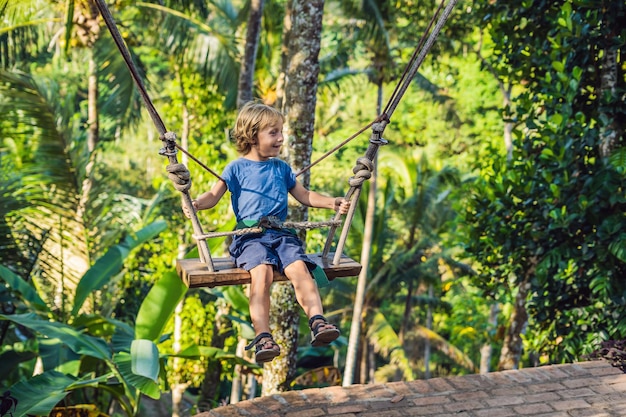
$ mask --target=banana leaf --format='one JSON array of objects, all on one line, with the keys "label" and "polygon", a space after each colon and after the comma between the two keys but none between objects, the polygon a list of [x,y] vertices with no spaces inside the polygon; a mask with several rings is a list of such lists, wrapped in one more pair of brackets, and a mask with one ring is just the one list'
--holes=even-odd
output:
[{"label": "banana leaf", "polygon": [[56,371],[47,371],[28,380],[19,382],[8,389],[10,395],[18,402],[14,412],[12,413],[13,417],[32,416],[48,416],[56,404],[60,401],[64,399],[69,392],[68,388],[77,381],[66,375]]},{"label": "banana leaf", "polygon": [[160,278],[151,289],[142,303],[138,312],[135,325],[135,339],[145,339],[155,341],[160,337],[168,321],[173,314],[177,305],[183,297],[188,289],[174,271],[169,271]]},{"label": "banana leaf", "polygon": [[160,389],[158,384],[149,378],[134,373],[132,369],[132,360],[131,355],[125,352],[121,352],[114,355],[113,359],[126,383],[142,392],[144,394],[151,398],[156,399],[160,399]]},{"label": "banana leaf", "polygon": [[49,311],[49,308],[39,295],[34,287],[7,268],[0,264],[0,278],[6,282],[12,290],[20,294],[27,305],[35,310],[42,311]]},{"label": "banana leaf", "polygon": [[81,279],[76,289],[76,294],[72,311],[72,315],[76,315],[89,295],[93,292],[103,287],[115,275],[122,269],[123,263],[131,251],[146,242],[153,238],[166,229],[167,225],[165,221],[157,221],[145,227],[132,235],[127,235],[121,243],[112,247],[101,257],[96,262],[85,274]]},{"label": "banana leaf", "polygon": [[27,314],[0,315],[0,319],[9,320],[19,325],[21,325],[52,339],[60,339],[75,353],[81,355],[86,355],[104,360],[111,360],[111,350],[104,340],[82,333],[70,326],[59,322],[54,322],[40,317],[33,313],[25,313]]}]

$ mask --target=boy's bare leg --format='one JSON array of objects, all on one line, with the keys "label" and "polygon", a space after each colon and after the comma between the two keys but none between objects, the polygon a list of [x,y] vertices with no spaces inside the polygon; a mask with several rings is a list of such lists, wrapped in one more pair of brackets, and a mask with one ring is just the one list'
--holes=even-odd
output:
[{"label": "boy's bare leg", "polygon": [[249,300],[249,306],[250,314],[256,335],[265,332],[270,332],[269,322],[270,300],[270,289],[273,279],[273,265],[262,264],[250,270],[251,282]]},{"label": "boy's bare leg", "polygon": [[[321,346],[326,346],[337,338],[340,334],[338,328],[334,325],[326,321],[323,316],[323,308],[317,285],[310,273],[306,265],[303,261],[297,261],[285,268],[285,274],[291,281],[295,291],[297,299],[309,319],[309,324],[312,331],[312,337],[311,344],[316,347]],[[313,323],[310,320],[314,317]]]},{"label": "boy's bare leg", "polygon": [[303,261],[296,261],[285,268],[284,272],[293,285],[297,300],[303,309],[305,313],[309,318],[315,315],[323,315],[323,309],[318,288],[315,281],[312,277],[306,265]]}]

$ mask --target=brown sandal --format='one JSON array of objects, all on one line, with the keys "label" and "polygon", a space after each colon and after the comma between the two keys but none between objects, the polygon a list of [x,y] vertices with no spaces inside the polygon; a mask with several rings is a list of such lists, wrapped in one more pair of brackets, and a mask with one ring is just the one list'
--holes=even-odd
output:
[{"label": "brown sandal", "polygon": [[280,347],[276,343],[270,333],[264,332],[256,336],[254,340],[247,346],[246,346],[245,350],[249,350],[255,347],[255,361],[260,364],[271,361],[280,354]]},{"label": "brown sandal", "polygon": [[[311,345],[315,347],[322,347],[328,345],[339,337],[340,333],[339,329],[335,325],[328,322],[324,316],[320,315],[315,315],[309,319],[309,327],[311,328],[312,336]],[[317,325],[313,326],[316,321],[320,321]]]}]

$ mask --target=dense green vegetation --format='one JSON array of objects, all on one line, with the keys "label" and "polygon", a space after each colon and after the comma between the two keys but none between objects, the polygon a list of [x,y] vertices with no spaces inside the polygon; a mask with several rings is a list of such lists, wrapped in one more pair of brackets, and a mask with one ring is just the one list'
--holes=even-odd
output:
[{"label": "dense green vegetation", "polygon": [[[355,383],[383,382],[535,366],[581,360],[607,342],[626,340],[626,153],[624,127],[626,116],[626,3],[583,0],[510,0],[506,1],[460,1],[390,121],[379,156],[376,210]],[[242,356],[241,341],[252,337],[244,287],[186,290],[173,269],[178,256],[197,257],[189,221],[182,216],[180,196],[167,177],[160,141],[114,43],[91,1],[0,0],[0,318],[0,385],[21,399],[16,415],[47,415],[52,407],[91,404],[103,414],[134,416],[146,411],[141,398],[164,399],[172,392],[184,391],[185,415],[210,408],[237,395],[238,383],[253,391],[259,368]],[[247,1],[114,1],[108,2],[165,125],[192,154],[217,173],[237,154],[227,134],[236,113],[237,77],[249,5]],[[329,1],[325,3],[313,160],[375,119],[378,94],[389,97],[439,2]],[[357,278],[338,280],[322,291],[325,310],[346,336],[325,350],[309,349],[306,321],[301,319],[297,377],[292,388],[337,382],[312,377],[311,368],[344,369]],[[254,80],[254,97],[273,104],[279,80],[285,0],[266,0]],[[368,148],[368,130],[311,169],[311,188],[330,194],[344,194],[355,161]],[[345,252],[354,259],[361,257],[368,187],[363,188]],[[233,229],[227,198],[216,209],[198,215],[206,231]],[[217,179],[181,154],[192,175],[192,196],[203,191]],[[319,252],[324,242],[324,229],[307,233],[308,252]],[[211,240],[211,254],[224,255],[224,240]],[[311,210],[311,219],[326,220],[329,212]]]}]

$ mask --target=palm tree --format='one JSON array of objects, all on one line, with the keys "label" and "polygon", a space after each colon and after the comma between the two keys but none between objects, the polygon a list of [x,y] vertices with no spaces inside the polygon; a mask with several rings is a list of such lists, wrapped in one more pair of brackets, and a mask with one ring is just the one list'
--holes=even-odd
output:
[{"label": "palm tree", "polygon": [[261,21],[263,13],[264,0],[250,0],[250,9],[248,21],[246,29],[246,38],[244,50],[244,56],[242,60],[241,65],[239,81],[237,107],[241,107],[245,103],[252,100],[253,96],[253,84],[255,65],[258,49],[261,27]]}]

